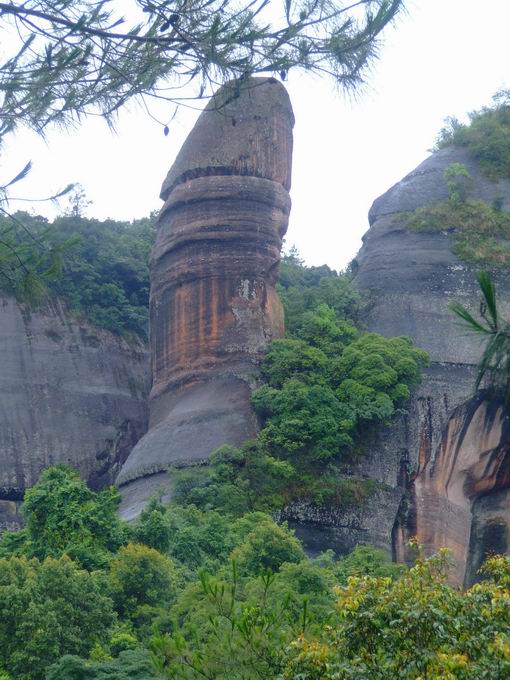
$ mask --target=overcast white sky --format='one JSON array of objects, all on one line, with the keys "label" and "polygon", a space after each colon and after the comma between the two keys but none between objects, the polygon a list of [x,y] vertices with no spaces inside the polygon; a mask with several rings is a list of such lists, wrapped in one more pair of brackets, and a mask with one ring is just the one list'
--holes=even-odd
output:
[{"label": "overcast white sky", "polygon": [[[459,115],[487,104],[496,90],[510,86],[510,41],[508,35],[510,23],[510,0],[408,0],[408,13],[386,34],[384,49],[370,76],[368,88],[353,102],[336,92],[330,82],[305,76],[291,77],[288,87],[296,116],[292,195],[293,207],[286,243],[295,244],[308,264],[327,264],[336,269],[343,268],[355,256],[368,225],[366,216],[373,200],[424,160],[446,115]],[[47,195],[71,182],[81,182],[93,203],[88,212],[89,217],[127,219],[140,218],[159,206],[159,187],[198,114],[185,110],[172,122],[169,137],[164,137],[162,129],[141,110],[133,106],[122,114],[114,135],[100,119],[90,119],[75,131],[51,133],[46,142],[25,131],[10,139],[3,152],[0,166],[1,178],[17,170],[29,159],[35,164],[31,175],[18,190],[25,196]],[[51,208],[38,204],[34,209],[51,217]]]}]

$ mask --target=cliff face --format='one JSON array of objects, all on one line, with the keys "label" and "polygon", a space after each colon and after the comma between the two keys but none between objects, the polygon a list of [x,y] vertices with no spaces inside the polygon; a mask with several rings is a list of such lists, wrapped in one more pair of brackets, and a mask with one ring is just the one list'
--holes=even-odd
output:
[{"label": "cliff face", "polygon": [[290,209],[289,189],[291,168],[293,113],[284,87],[273,79],[252,79],[237,93],[235,83],[221,89],[206,108],[182,148],[163,185],[161,196],[165,201],[159,218],[157,238],[151,259],[151,358],[153,385],[150,397],[150,432],[137,444],[118,477],[124,500],[121,513],[128,518],[135,516],[149,497],[169,482],[166,472],[171,465],[187,465],[206,460],[211,452],[221,444],[239,444],[255,435],[257,427],[250,405],[251,388],[257,377],[258,365],[271,339],[283,336],[283,311],[275,290],[282,238],[286,231]]},{"label": "cliff face", "polygon": [[49,303],[43,310],[30,311],[10,298],[0,297],[0,460],[0,529],[19,527],[18,505],[25,490],[36,482],[42,469],[52,464],[65,463],[77,468],[82,476],[94,489],[111,483],[131,449],[147,428],[146,396],[149,384],[147,353],[143,345],[133,346],[108,332],[73,319],[58,302]]},{"label": "cliff face", "polygon": [[[362,466],[364,473],[386,483],[390,497],[399,492],[402,499],[395,524],[389,514],[385,519],[385,533],[397,559],[407,560],[407,538],[416,534],[429,553],[445,545],[451,549],[455,560],[453,580],[471,579],[482,559],[480,543],[474,536],[487,535],[486,546],[495,540],[488,524],[499,524],[498,542],[503,546],[510,526],[506,497],[509,435],[507,422],[499,405],[485,401],[483,394],[472,397],[476,365],[481,353],[480,343],[460,329],[448,305],[454,299],[477,311],[480,294],[473,274],[481,268],[460,260],[452,253],[452,231],[417,232],[408,228],[405,213],[446,200],[449,193],[442,173],[451,163],[463,163],[473,179],[471,197],[492,204],[496,199],[504,210],[510,210],[510,180],[492,182],[481,174],[477,165],[462,148],[449,147],[435,153],[374,203],[370,212],[370,227],[356,261],[356,286],[369,296],[370,303],[367,322],[369,329],[389,336],[406,335],[430,354],[431,364],[420,387],[409,406],[409,414],[379,436],[379,441]],[[509,308],[510,276],[507,269],[494,272],[502,313],[508,316]],[[366,515],[365,526],[369,528],[380,521],[375,511]],[[385,462],[382,471],[379,459],[382,450]]]}]

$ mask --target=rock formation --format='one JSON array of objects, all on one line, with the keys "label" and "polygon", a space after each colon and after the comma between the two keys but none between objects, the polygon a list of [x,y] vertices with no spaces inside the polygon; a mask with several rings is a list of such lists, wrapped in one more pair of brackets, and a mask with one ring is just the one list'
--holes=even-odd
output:
[{"label": "rock formation", "polygon": [[51,302],[43,309],[32,312],[8,297],[0,297],[0,381],[0,529],[19,527],[18,507],[25,489],[36,482],[42,469],[52,464],[65,463],[77,468],[93,488],[111,484],[134,444],[147,429],[148,366],[146,349],[142,344],[134,346],[108,332],[72,318],[58,301]]},{"label": "rock formation", "polygon": [[[449,547],[453,561],[452,580],[457,583],[472,582],[485,556],[491,551],[505,552],[509,549],[508,532],[510,525],[510,492],[510,424],[498,402],[486,399],[483,393],[454,410],[443,431],[443,438],[434,456],[426,455],[420,459],[411,485],[405,509],[398,518],[395,534],[395,555],[398,561],[407,561],[407,541],[414,535],[428,554],[436,553],[441,547]],[[495,508],[490,497],[496,493],[499,501],[504,498],[506,506],[499,517],[487,517]],[[504,525],[497,538],[498,546],[486,531],[495,522]],[[475,519],[479,526],[473,533],[472,528]]]},{"label": "rock formation", "polygon": [[[485,548],[495,541],[491,526],[498,525],[497,542],[500,547],[507,542],[510,529],[509,499],[508,448],[510,443],[507,419],[503,417],[500,405],[487,402],[483,394],[472,397],[476,367],[481,351],[479,342],[462,331],[448,307],[450,301],[457,300],[476,311],[480,294],[473,274],[480,268],[458,259],[452,251],[452,234],[447,231],[417,232],[406,227],[405,213],[447,199],[449,193],[442,173],[452,163],[464,163],[473,179],[472,197],[491,204],[497,199],[505,210],[510,210],[510,180],[494,182],[486,178],[464,149],[449,147],[435,153],[374,203],[370,212],[370,229],[363,239],[363,246],[355,262],[357,287],[371,296],[367,321],[369,329],[389,336],[406,335],[430,353],[431,365],[409,408],[409,415],[381,435],[361,468],[362,472],[384,483],[388,500],[400,495],[402,499],[397,519],[369,504],[360,526],[360,536],[372,534],[376,525],[379,537],[384,534],[389,548],[392,534],[395,558],[406,559],[406,539],[415,534],[430,553],[445,545],[452,550],[455,562],[452,578],[459,583],[473,578],[485,550],[474,535],[485,536]],[[510,277],[507,270],[494,273],[502,312],[509,316]]]},{"label": "rock formation", "polygon": [[169,481],[166,472],[171,465],[184,466],[206,460],[213,450],[224,443],[238,444],[256,434],[257,425],[250,407],[250,396],[260,360],[271,339],[283,335],[283,311],[275,290],[282,238],[286,231],[290,207],[290,195],[293,114],[286,90],[275,79],[256,79],[224,86],[206,107],[182,148],[163,185],[161,196],[165,202],[159,218],[157,238],[151,259],[151,352],[153,387],[151,392],[149,433],[137,444],[117,479],[124,498],[122,512],[127,519],[136,516],[147,499]]}]

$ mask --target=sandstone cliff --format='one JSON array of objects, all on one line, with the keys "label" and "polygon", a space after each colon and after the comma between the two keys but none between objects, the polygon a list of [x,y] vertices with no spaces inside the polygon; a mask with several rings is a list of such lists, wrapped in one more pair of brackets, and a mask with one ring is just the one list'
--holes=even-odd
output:
[{"label": "sandstone cliff", "polygon": [[[461,163],[467,168],[473,180],[470,197],[491,205],[496,201],[505,210],[510,210],[510,180],[492,181],[486,178],[464,149],[448,147],[435,153],[374,203],[370,212],[370,229],[363,239],[363,246],[355,261],[357,286],[369,296],[368,328],[388,336],[407,335],[430,354],[431,364],[424,381],[409,407],[409,414],[380,436],[362,467],[365,473],[387,484],[387,499],[402,497],[396,520],[384,505],[367,509],[359,527],[368,535],[384,536],[388,548],[391,543],[396,559],[407,559],[406,541],[414,534],[430,553],[446,545],[452,550],[455,560],[453,580],[472,579],[484,553],[491,548],[506,549],[510,527],[508,492],[509,439],[508,424],[499,404],[486,402],[483,394],[472,397],[476,366],[481,350],[479,342],[460,329],[447,305],[454,299],[477,311],[479,295],[474,275],[481,267],[459,259],[452,250],[454,234],[451,229],[418,232],[408,228],[406,216],[417,208],[436,204],[448,198],[448,190],[442,173],[453,163]],[[507,269],[494,270],[501,309],[508,317],[509,309],[510,276]]]},{"label": "sandstone cliff", "polygon": [[283,335],[283,311],[275,290],[282,238],[286,231],[290,207],[289,191],[291,170],[293,114],[286,90],[275,79],[253,79],[239,87],[235,82],[222,88],[206,108],[182,148],[163,185],[161,196],[165,201],[159,219],[156,243],[151,258],[151,358],[153,385],[150,397],[150,432],[137,444],[118,477],[124,500],[121,513],[128,518],[135,516],[149,497],[168,482],[167,471],[171,465],[188,465],[206,460],[213,450],[224,443],[239,444],[255,435],[257,426],[250,404],[251,389],[257,377],[258,365],[271,339]]},{"label": "sandstone cliff", "polygon": [[95,488],[111,483],[131,449],[147,428],[146,398],[149,384],[147,353],[143,344],[132,345],[108,332],[72,318],[61,304],[54,300],[39,311],[31,311],[8,297],[0,297],[0,381],[0,529],[19,526],[18,506],[25,489],[36,482],[42,469],[52,464],[65,463],[77,468],[90,485]]}]

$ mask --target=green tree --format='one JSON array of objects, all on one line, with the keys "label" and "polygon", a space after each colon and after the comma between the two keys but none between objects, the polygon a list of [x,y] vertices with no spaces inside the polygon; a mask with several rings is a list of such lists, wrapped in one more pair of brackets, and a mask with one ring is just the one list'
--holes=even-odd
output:
[{"label": "green tree", "polygon": [[266,521],[261,523],[251,531],[240,545],[235,548],[231,555],[241,574],[256,575],[267,571],[276,572],[286,563],[298,563],[305,557],[303,549],[298,539],[285,527],[281,527],[270,521]]},{"label": "green tree", "polygon": [[[88,219],[76,213],[75,205],[69,214],[59,216],[49,223],[45,218],[18,211],[9,218],[0,214],[0,231],[27,254],[33,249],[34,241],[44,243],[43,253],[33,252],[34,258],[30,262],[30,280],[34,283],[36,296],[50,293],[59,296],[67,305],[71,312],[87,319],[96,325],[122,335],[135,334],[145,339],[148,333],[149,277],[148,259],[155,235],[155,215],[130,222]],[[0,288],[12,294],[19,294],[25,302],[30,292],[25,286],[27,282],[27,270],[20,267],[7,277],[0,276]],[[12,230],[12,219],[19,225],[19,234]],[[54,260],[47,254],[51,251],[55,256]]]},{"label": "green tree", "polygon": [[276,455],[283,457],[305,455],[309,461],[326,461],[339,456],[353,445],[353,440],[351,436],[355,423],[350,409],[336,398],[334,391],[329,385],[308,385],[295,378],[288,379],[280,390],[264,386],[254,394],[252,402],[256,412],[264,419],[265,424],[259,436],[264,445]]},{"label": "green tree", "polygon": [[283,494],[294,474],[294,468],[287,462],[270,455],[259,441],[248,441],[240,448],[225,446],[212,453],[208,467],[176,471],[175,501],[186,504],[193,504],[205,510],[215,509],[221,512],[239,516],[248,512],[273,510],[283,505]]},{"label": "green tree", "polygon": [[96,577],[81,569],[66,557],[58,559],[48,558],[42,562],[34,559],[12,557],[0,560],[0,665],[19,680],[42,680],[48,667],[65,653],[87,656],[94,645],[108,639],[110,629],[115,620],[112,602],[103,592]]},{"label": "green tree", "polygon": [[469,123],[464,124],[455,118],[448,118],[436,141],[436,148],[442,148],[449,145],[454,145],[466,148],[471,157],[478,161],[481,169],[489,178],[496,180],[510,176],[510,90],[501,90],[494,96],[492,105],[473,112],[469,116]]},{"label": "green tree", "polygon": [[113,487],[97,493],[90,490],[80,478],[77,472],[65,466],[57,466],[44,470],[37,484],[26,492],[22,512],[27,528],[13,534],[5,533],[0,544],[0,555],[21,554],[42,559],[67,555],[88,569],[94,569],[106,565],[111,554],[127,540],[127,530],[117,517],[117,508],[120,501],[120,493]]},{"label": "green tree", "polygon": [[420,557],[415,566],[397,580],[383,577],[349,577],[347,585],[337,589],[338,600],[336,614],[319,635],[301,636],[290,647],[285,670],[281,676],[286,680],[345,680],[359,678],[387,680],[429,678],[434,680],[505,679],[510,672],[510,638],[508,634],[510,619],[510,561],[503,557],[492,558],[486,566],[487,580],[464,593],[447,584],[448,555],[443,552],[427,560]]},{"label": "green tree", "polygon": [[167,606],[175,599],[177,583],[176,567],[173,561],[152,548],[144,545],[134,544],[129,544],[120,549],[110,562],[109,579],[111,594],[117,609],[122,618],[135,619],[141,616],[145,617],[157,608]]},{"label": "green tree", "polygon": [[141,649],[136,650],[127,650],[120,653],[117,658],[101,662],[88,660],[75,656],[65,655],[49,669],[45,680],[154,680],[157,676],[148,651]]},{"label": "green tree", "polygon": [[472,179],[465,165],[458,163],[451,163],[445,170],[443,174],[445,180],[448,188],[450,203],[454,206],[458,206],[466,202],[468,192],[472,184]]},{"label": "green tree", "polygon": [[283,256],[280,268],[278,291],[284,307],[286,332],[287,337],[295,338],[302,323],[303,314],[308,311],[315,311],[322,303],[335,311],[337,318],[355,325],[359,318],[361,309],[363,305],[360,295],[352,285],[350,274],[345,272],[337,273],[326,265],[318,267],[307,267],[296,253]]},{"label": "green tree", "polygon": [[[328,336],[321,324],[314,326],[316,335],[309,335],[308,343],[297,340],[280,340],[274,342],[265,360],[262,371],[269,383],[253,393],[253,404],[264,425],[260,435],[260,440],[278,455],[305,454],[310,460],[325,461],[338,457],[352,447],[357,431],[369,422],[388,422],[395,412],[410,397],[410,389],[419,382],[422,368],[427,364],[427,353],[413,347],[408,338],[388,338],[372,333],[359,335],[355,329],[344,331],[327,309],[320,306],[317,318],[326,320],[332,330]],[[311,341],[321,345],[322,349],[310,346]],[[308,333],[311,327],[305,324]]]}]

